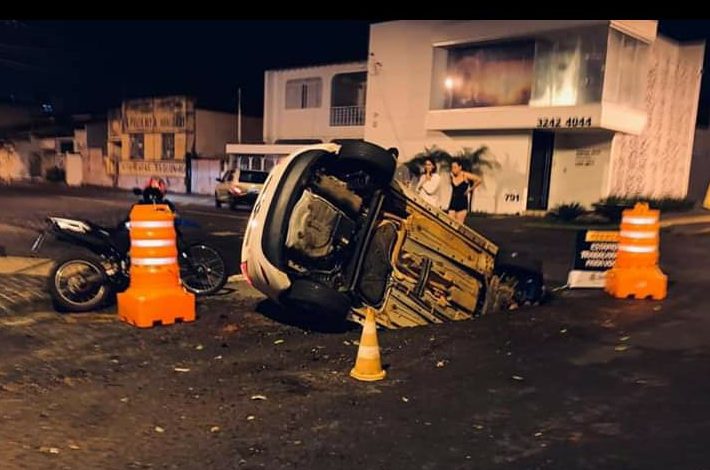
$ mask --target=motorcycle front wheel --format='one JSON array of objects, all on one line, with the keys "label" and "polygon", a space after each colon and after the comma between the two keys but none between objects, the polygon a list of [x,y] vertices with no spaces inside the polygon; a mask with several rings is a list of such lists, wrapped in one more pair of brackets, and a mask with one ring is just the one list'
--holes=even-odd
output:
[{"label": "motorcycle front wheel", "polygon": [[227,281],[227,272],[224,260],[217,250],[209,246],[202,243],[196,243],[190,245],[180,253],[179,259],[180,271],[180,277],[185,288],[190,292],[199,296],[211,295],[220,291]]},{"label": "motorcycle front wheel", "polygon": [[60,311],[77,312],[84,312],[94,310],[106,304],[111,294],[111,290],[100,258],[87,255],[65,257],[54,264],[48,279],[48,288],[55,307]]}]

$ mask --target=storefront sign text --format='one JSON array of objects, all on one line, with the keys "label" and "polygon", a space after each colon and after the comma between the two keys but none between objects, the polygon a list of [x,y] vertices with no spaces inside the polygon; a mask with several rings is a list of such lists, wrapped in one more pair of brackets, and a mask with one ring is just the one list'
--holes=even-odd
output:
[{"label": "storefront sign text", "polygon": [[155,175],[162,177],[184,177],[186,166],[184,162],[160,161],[120,161],[119,170],[121,174],[126,175],[147,176],[147,177]]}]

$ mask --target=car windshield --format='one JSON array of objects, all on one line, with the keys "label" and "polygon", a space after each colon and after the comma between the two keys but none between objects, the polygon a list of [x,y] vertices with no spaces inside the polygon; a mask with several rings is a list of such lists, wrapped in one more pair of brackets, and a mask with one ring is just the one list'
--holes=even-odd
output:
[{"label": "car windshield", "polygon": [[254,171],[241,171],[239,175],[239,182],[243,182],[259,184],[263,184],[268,176],[268,172]]}]

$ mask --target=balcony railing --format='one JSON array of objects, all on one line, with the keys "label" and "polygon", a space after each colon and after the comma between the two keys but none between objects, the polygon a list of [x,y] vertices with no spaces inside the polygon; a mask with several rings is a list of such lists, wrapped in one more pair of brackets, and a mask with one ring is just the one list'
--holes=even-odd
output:
[{"label": "balcony railing", "polygon": [[365,106],[339,106],[330,108],[330,126],[334,127],[341,126],[363,126],[365,122]]}]

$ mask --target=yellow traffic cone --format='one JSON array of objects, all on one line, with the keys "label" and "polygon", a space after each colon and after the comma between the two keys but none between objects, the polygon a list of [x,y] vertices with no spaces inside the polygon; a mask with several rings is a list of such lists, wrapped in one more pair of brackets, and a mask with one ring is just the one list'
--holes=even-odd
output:
[{"label": "yellow traffic cone", "polygon": [[381,364],[374,309],[368,307],[355,365],[350,373],[351,377],[363,381],[377,381],[385,378],[386,372],[382,369]]}]

